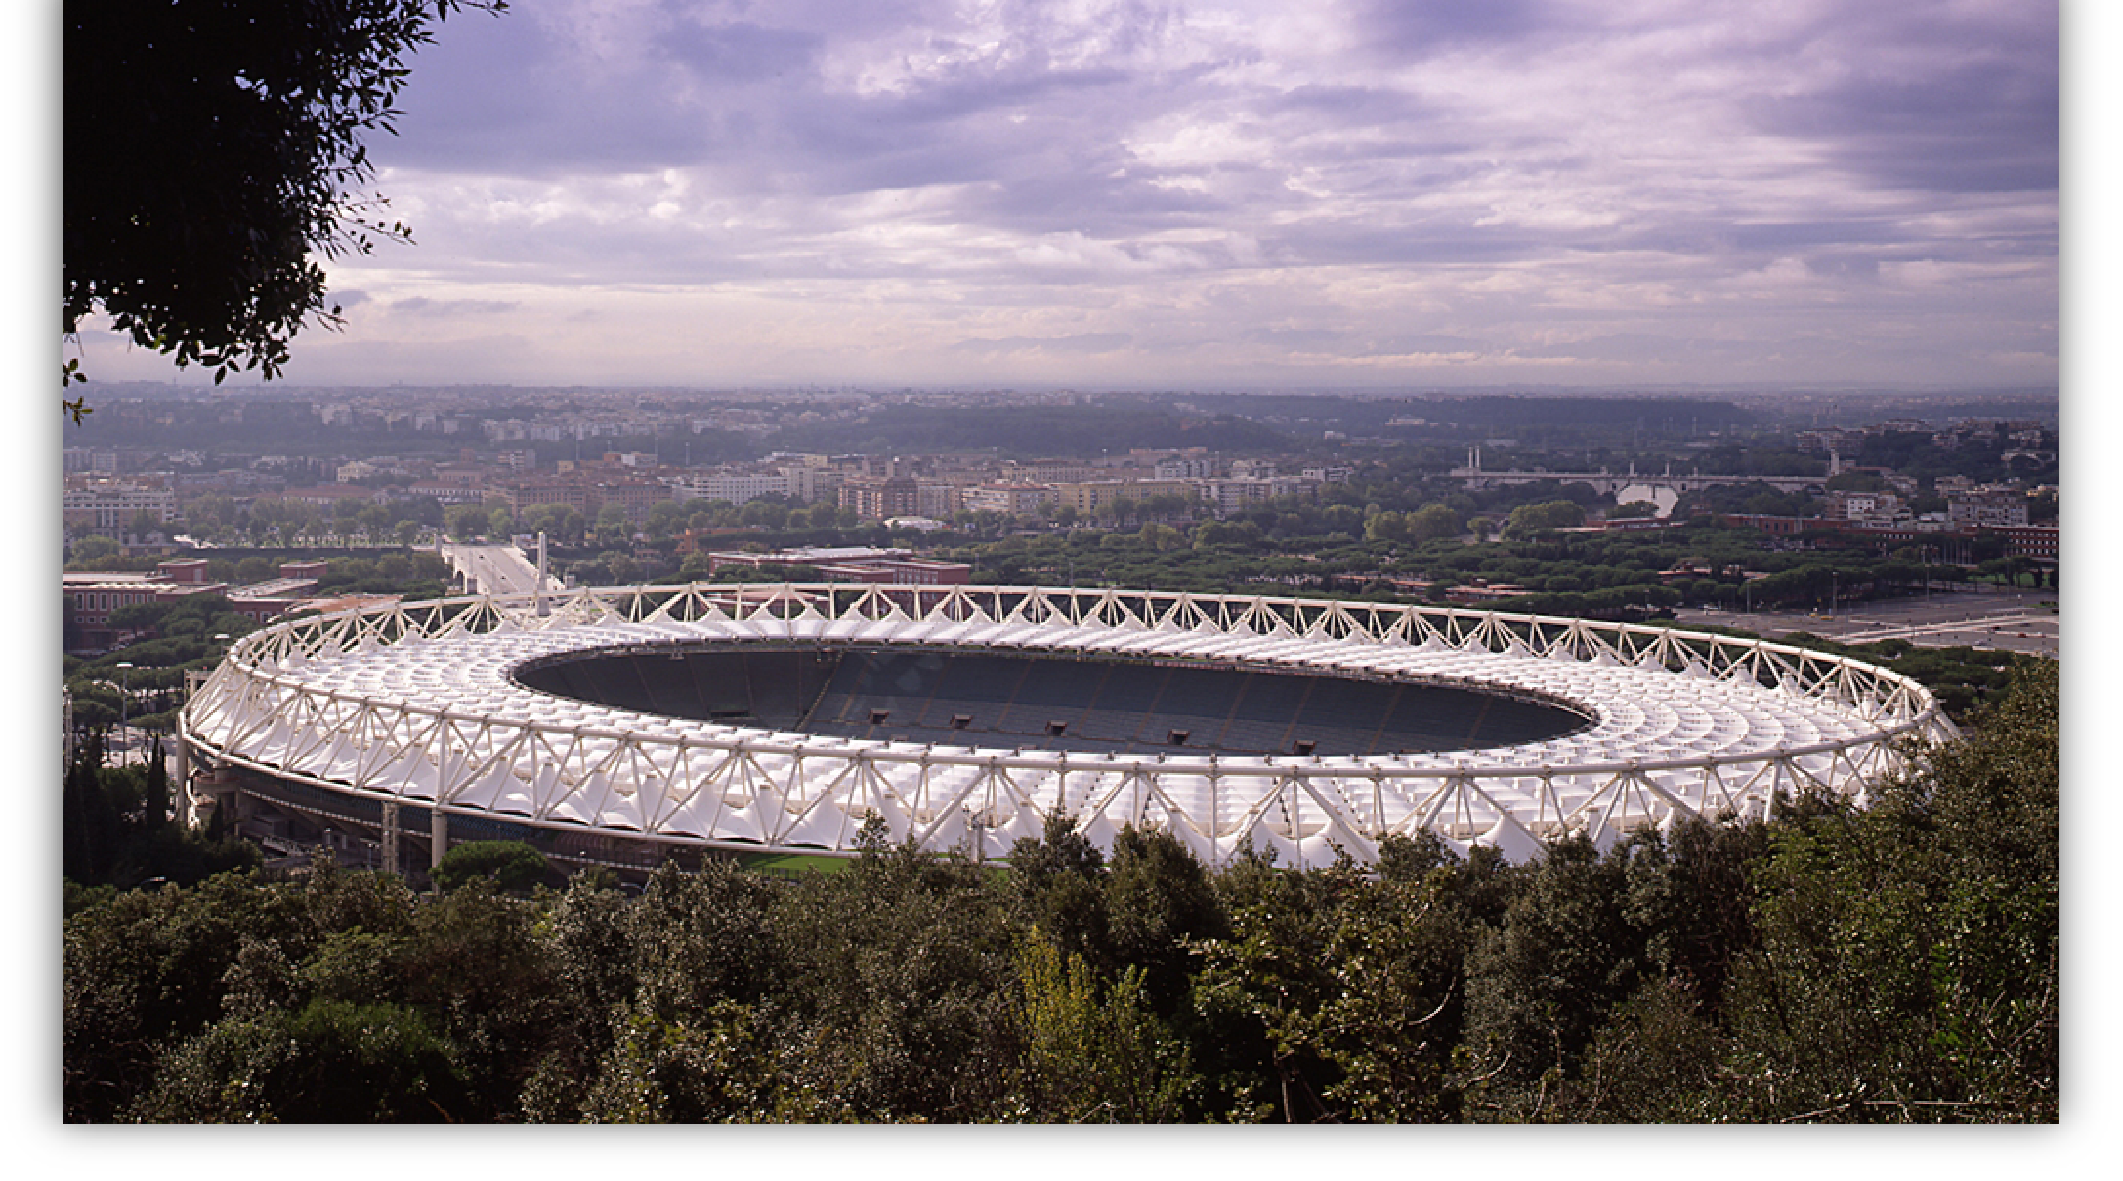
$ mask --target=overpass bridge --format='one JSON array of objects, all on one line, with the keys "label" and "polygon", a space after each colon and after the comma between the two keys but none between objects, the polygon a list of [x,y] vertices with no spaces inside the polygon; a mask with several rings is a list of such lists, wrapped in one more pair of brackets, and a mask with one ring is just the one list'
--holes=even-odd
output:
[{"label": "overpass bridge", "polygon": [[1677,494],[1719,486],[1761,483],[1781,492],[1825,491],[1826,475],[1786,477],[1690,474],[1677,476],[1669,473],[1659,475],[1639,474],[1633,470],[1625,475],[1608,472],[1556,472],[1540,470],[1484,471],[1476,464],[1450,470],[1447,477],[1461,481],[1468,489],[1481,489],[1547,481],[1588,484],[1600,493],[1611,495],[1633,486],[1670,490]]},{"label": "overpass bridge", "polygon": [[[530,592],[539,589],[539,569],[534,559],[514,544],[458,545],[442,543],[437,550],[449,564],[455,576],[462,581],[465,592],[504,595]],[[558,591],[564,589],[562,582],[548,574],[544,581],[544,591]]]}]

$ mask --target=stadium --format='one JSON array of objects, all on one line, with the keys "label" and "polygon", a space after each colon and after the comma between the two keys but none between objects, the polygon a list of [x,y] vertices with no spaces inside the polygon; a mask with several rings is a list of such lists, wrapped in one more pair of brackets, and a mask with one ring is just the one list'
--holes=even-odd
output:
[{"label": "stadium", "polygon": [[1481,843],[1523,862],[1555,834],[1582,833],[1604,847],[1632,830],[1695,815],[1767,816],[1781,794],[1817,788],[1857,799],[1911,758],[1911,742],[1951,738],[1954,729],[1921,684],[1861,662],[1769,642],[1635,625],[1372,602],[1084,588],[699,583],[463,597],[287,621],[243,638],[190,698],[179,725],[194,800],[291,839],[375,850],[395,869],[403,846],[485,839],[526,840],[556,864],[639,870],[742,852],[851,855],[866,821],[881,821],[889,839],[996,861],[1058,812],[1107,850],[1124,825],[1165,828],[1212,866],[1255,849],[1292,868],[1375,858],[1386,836],[1429,830],[1460,852]]}]

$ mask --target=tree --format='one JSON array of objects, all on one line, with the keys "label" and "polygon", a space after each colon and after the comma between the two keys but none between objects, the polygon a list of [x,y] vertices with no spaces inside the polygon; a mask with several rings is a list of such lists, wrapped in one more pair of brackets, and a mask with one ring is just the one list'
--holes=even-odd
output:
[{"label": "tree", "polygon": [[1046,815],[1041,838],[1021,837],[1014,843],[1010,857],[1014,884],[1028,919],[1062,955],[1086,959],[1094,968],[1110,968],[1113,958],[1104,888],[1105,868],[1103,852],[1077,829],[1075,819],[1059,812]]},{"label": "tree", "polygon": [[390,1003],[364,1004],[318,999],[294,1013],[274,1009],[256,1017],[224,1019],[168,1057],[153,1087],[142,1099],[136,1115],[151,1122],[457,1122],[468,1105],[464,1083],[445,1043],[416,1009]]},{"label": "tree", "polygon": [[116,858],[116,847],[121,838],[121,820],[103,782],[101,762],[105,758],[102,733],[93,732],[77,745],[63,782],[62,811],[63,839],[62,866],[65,877],[81,882],[100,881]]},{"label": "tree", "polygon": [[1182,548],[1187,544],[1184,535],[1174,528],[1155,522],[1149,522],[1142,526],[1139,535],[1141,540],[1150,548],[1160,552],[1166,552]]},{"label": "tree", "polygon": [[434,880],[446,890],[454,890],[477,878],[491,878],[501,890],[524,891],[539,883],[548,874],[545,858],[529,845],[515,841],[473,841],[454,846],[447,851],[433,873]]},{"label": "tree", "polygon": [[99,535],[89,535],[72,542],[69,553],[70,561],[76,565],[83,565],[118,555],[122,551],[119,543],[110,537]]},{"label": "tree", "polygon": [[1229,921],[1211,883],[1209,872],[1183,843],[1167,830],[1126,826],[1114,839],[1110,869],[1102,881],[1110,942],[1117,961],[1143,969],[1144,997],[1161,1014],[1171,1013],[1184,995],[1195,958],[1188,941],[1227,935]]},{"label": "tree", "polygon": [[1578,527],[1584,524],[1584,512],[1582,507],[1569,500],[1558,500],[1537,504],[1522,505],[1512,510],[1504,529],[1506,538],[1521,538],[1546,530]]},{"label": "tree", "polygon": [[[607,503],[599,510],[594,527],[601,541],[626,540],[630,523],[625,509],[617,503]],[[746,524],[761,523],[769,508],[763,504],[759,512],[747,518]],[[774,519],[771,527],[777,526],[787,516],[785,507],[777,505],[772,507],[780,511],[773,513]],[[746,504],[746,510],[752,510],[752,504]]]},{"label": "tree", "polygon": [[234,499],[225,493],[207,493],[186,502],[183,508],[183,515],[189,532],[196,538],[213,538],[236,524],[240,514]]},{"label": "tree", "polygon": [[1184,1049],[1146,1005],[1140,969],[1130,968],[1104,989],[1080,956],[1067,956],[1038,937],[1036,927],[1020,950],[1019,975],[1025,1046],[1022,1079],[1027,1106],[1045,1120],[1076,1122],[1168,1122],[1185,1118],[1183,1099],[1197,1082]]},{"label": "tree", "polygon": [[146,774],[143,797],[142,826],[151,835],[168,821],[171,798],[166,759],[162,742],[159,736],[153,742]]},{"label": "tree", "polygon": [[1575,1077],[1580,1057],[1593,1040],[1604,1012],[1634,989],[1642,963],[1643,935],[1629,922],[1627,867],[1618,859],[1600,857],[1589,839],[1578,836],[1551,841],[1497,927],[1486,933],[1468,958],[1466,1043],[1470,1051],[1470,1073],[1481,1080],[1470,1086],[1469,1100],[1476,1108],[1510,1120],[1539,1120],[1558,1095],[1558,1084]]},{"label": "tree", "polygon": [[100,312],[137,345],[213,369],[217,383],[231,371],[257,369],[274,378],[288,359],[288,341],[310,316],[336,326],[339,309],[327,306],[324,271],[317,259],[369,252],[375,239],[410,241],[408,226],[382,220],[383,198],[361,192],[374,173],[360,137],[392,128],[408,55],[432,40],[432,26],[463,7],[502,12],[503,0],[179,0],[104,0],[67,7],[63,72],[63,334],[74,337],[85,319]]},{"label": "tree", "polygon": [[1396,511],[1386,510],[1371,515],[1366,521],[1365,536],[1367,540],[1377,542],[1404,542],[1412,540],[1407,514]]},{"label": "tree", "polygon": [[1730,1075],[1743,1083],[1736,1118],[1851,1121],[2056,1120],[2059,1082],[2059,688],[2056,661],[2023,664],[2008,696],[1983,717],[1966,740],[1929,750],[1924,767],[1880,786],[1867,810],[1820,798],[1796,800],[1772,832],[1768,858],[1753,872],[1759,945],[1737,965],[1731,985],[1732,1028],[1740,1043]]},{"label": "tree", "polygon": [[488,512],[483,505],[473,504],[451,506],[447,514],[447,532],[459,541],[468,541],[486,529],[490,520]]},{"label": "tree", "polygon": [[1461,532],[1462,524],[1460,513],[1445,504],[1430,504],[1408,515],[1407,523],[1411,539],[1417,541],[1456,537]]}]

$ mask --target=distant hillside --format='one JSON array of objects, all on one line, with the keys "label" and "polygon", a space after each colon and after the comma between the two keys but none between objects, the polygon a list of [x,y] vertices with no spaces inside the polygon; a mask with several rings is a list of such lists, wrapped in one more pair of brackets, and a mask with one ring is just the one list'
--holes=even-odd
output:
[{"label": "distant hillside", "polygon": [[1007,406],[984,409],[895,406],[883,408],[859,422],[806,424],[787,428],[771,439],[772,448],[783,450],[868,453],[993,450],[1008,456],[1096,456],[1102,452],[1123,453],[1129,449],[1202,447],[1225,452],[1271,452],[1286,449],[1293,439],[1273,428],[1229,414],[1193,415],[1147,403],[1107,403],[1071,406]]},{"label": "distant hillside", "polygon": [[1729,401],[1673,396],[1486,394],[1433,394],[1390,399],[1292,395],[1190,395],[1176,400],[1208,412],[1236,413],[1274,424],[1304,424],[1310,434],[1321,428],[1365,435],[1377,434],[1395,419],[1422,419],[1431,424],[1492,430],[1537,425],[1663,429],[1695,427],[1707,431],[1755,425],[1758,415]]}]

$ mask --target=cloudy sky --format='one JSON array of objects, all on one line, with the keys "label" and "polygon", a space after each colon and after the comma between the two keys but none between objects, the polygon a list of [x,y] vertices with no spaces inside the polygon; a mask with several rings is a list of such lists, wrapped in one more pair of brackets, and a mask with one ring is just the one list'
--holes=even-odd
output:
[{"label": "cloudy sky", "polygon": [[[457,15],[413,62],[398,137],[374,140],[378,187],[418,239],[331,268],[348,328],[298,337],[288,378],[299,383],[1048,385],[1226,388],[1681,383],[2050,384],[2059,376],[2059,20],[2040,0],[1217,0],[773,0],[518,0],[507,16]],[[89,333],[90,368],[109,378],[170,376],[161,360]]]}]

